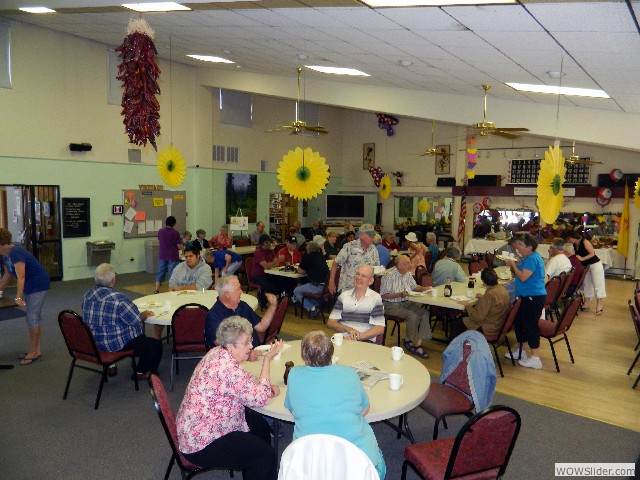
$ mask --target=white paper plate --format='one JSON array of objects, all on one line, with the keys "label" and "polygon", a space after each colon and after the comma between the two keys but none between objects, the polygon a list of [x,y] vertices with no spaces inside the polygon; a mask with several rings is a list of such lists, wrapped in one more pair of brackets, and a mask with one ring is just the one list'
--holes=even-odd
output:
[{"label": "white paper plate", "polygon": [[471,300],[467,297],[462,295],[451,295],[453,296],[449,297],[451,300],[458,301],[462,301]]},{"label": "white paper plate", "polygon": [[[272,345],[261,345],[259,346],[254,348],[254,350],[264,353],[268,352],[270,350],[271,346]],[[290,348],[291,348],[291,345],[285,343],[282,348],[280,353],[283,353]]]},{"label": "white paper plate", "polygon": [[139,305],[139,308],[148,309],[158,308],[162,308],[163,304],[158,302],[152,301],[148,302],[144,302]]},{"label": "white paper plate", "polygon": [[427,295],[430,291],[418,292],[420,291],[411,291],[407,293],[410,295],[408,296],[413,296],[415,297]]}]

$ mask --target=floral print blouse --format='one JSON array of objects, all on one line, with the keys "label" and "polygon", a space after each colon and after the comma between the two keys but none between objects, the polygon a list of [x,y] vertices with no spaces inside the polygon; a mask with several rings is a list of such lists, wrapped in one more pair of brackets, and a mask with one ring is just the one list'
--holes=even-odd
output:
[{"label": "floral print blouse", "polygon": [[243,369],[234,357],[224,347],[215,347],[198,364],[192,376],[176,418],[178,441],[180,451],[188,454],[198,452],[217,439],[234,431],[249,432],[244,413],[245,407],[260,407],[265,405],[271,396],[271,386],[268,379],[257,379],[250,373]]},{"label": "floral print blouse", "polygon": [[210,244],[217,249],[230,249],[233,243],[233,237],[229,235],[224,235],[220,233],[211,238],[209,241]]}]

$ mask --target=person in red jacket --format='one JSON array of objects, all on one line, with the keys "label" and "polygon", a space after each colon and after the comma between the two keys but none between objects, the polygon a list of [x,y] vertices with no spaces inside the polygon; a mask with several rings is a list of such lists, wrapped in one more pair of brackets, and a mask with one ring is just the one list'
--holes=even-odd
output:
[{"label": "person in red jacket", "polygon": [[297,248],[297,240],[295,236],[287,237],[285,246],[279,249],[276,255],[282,258],[279,264],[281,266],[299,264],[301,260],[301,255]]}]

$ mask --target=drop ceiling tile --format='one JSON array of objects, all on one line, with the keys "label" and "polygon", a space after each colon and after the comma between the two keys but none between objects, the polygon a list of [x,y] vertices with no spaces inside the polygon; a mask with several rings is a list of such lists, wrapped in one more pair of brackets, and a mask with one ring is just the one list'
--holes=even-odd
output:
[{"label": "drop ceiling tile", "polygon": [[399,25],[412,30],[421,32],[424,31],[458,31],[464,28],[462,25],[449,15],[439,8],[433,7],[425,7],[421,8],[388,8],[379,10],[380,14]]},{"label": "drop ceiling tile", "polygon": [[589,2],[527,3],[525,6],[546,30],[553,32],[637,32],[636,28],[625,2]]},{"label": "drop ceiling tile", "polygon": [[334,16],[330,16],[325,13],[325,9],[319,8],[294,8],[292,9],[278,9],[277,12],[288,19],[294,24],[300,26],[307,26],[315,28],[328,27],[346,28],[346,25]]},{"label": "drop ceiling tile", "polygon": [[590,53],[592,52],[637,55],[640,50],[640,37],[637,32],[622,33],[610,32],[612,33],[586,32],[555,32],[554,36],[565,49],[570,52],[581,52]]},{"label": "drop ceiling tile", "polygon": [[393,28],[397,25],[375,9],[365,8],[326,8],[321,11],[330,17],[337,19],[340,22],[356,28],[365,28],[369,30],[374,30],[380,28]]},{"label": "drop ceiling tile", "polygon": [[450,15],[460,23],[473,31],[521,32],[529,32],[542,31],[540,26],[521,5],[493,5],[470,7],[457,6],[451,7],[443,7],[444,12]]}]

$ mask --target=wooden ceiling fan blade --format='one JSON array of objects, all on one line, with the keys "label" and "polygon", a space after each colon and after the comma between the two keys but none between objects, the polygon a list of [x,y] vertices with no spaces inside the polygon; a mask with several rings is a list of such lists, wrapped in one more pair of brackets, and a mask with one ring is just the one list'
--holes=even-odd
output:
[{"label": "wooden ceiling fan blade", "polygon": [[528,128],[520,127],[496,127],[496,130],[502,131],[521,132],[525,132],[530,130]]},{"label": "wooden ceiling fan blade", "polygon": [[299,128],[303,130],[321,134],[325,134],[329,133],[328,131],[325,127],[321,126],[303,125],[302,124]]},{"label": "wooden ceiling fan blade", "polygon": [[512,139],[520,138],[520,135],[514,134],[516,133],[511,133],[507,131],[499,130],[491,130],[489,133],[507,138]]}]

